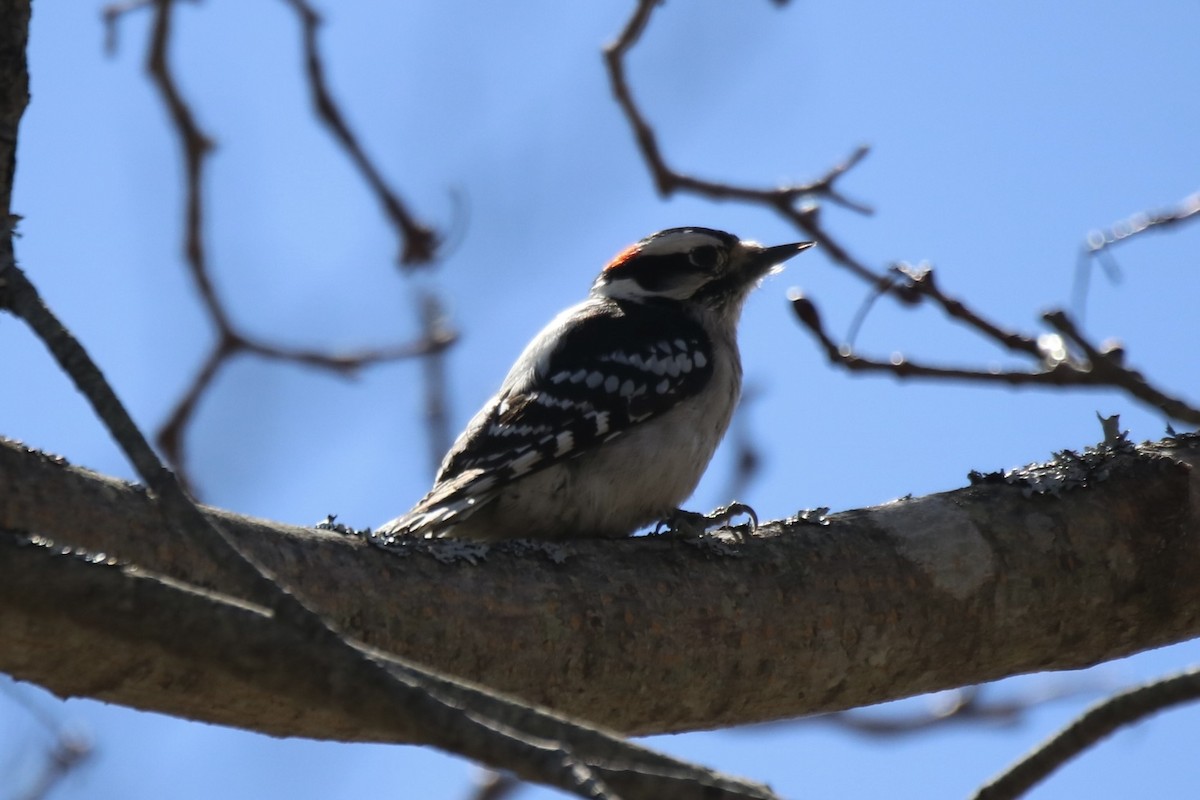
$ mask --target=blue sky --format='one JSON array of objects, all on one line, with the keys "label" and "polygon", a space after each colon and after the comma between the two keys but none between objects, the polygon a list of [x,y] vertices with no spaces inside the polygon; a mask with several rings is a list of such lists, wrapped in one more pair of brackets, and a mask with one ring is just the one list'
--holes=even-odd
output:
[{"label": "blue sky", "polygon": [[[798,236],[765,210],[683,196],[659,199],[607,86],[599,50],[622,26],[631,5],[539,3],[328,3],[322,39],[332,87],[368,151],[419,215],[453,233],[437,272],[407,280],[394,269],[395,242],[370,195],[310,112],[301,74],[298,25],[283,2],[181,4],[173,60],[201,124],[218,143],[208,176],[207,238],[215,283],[241,326],[279,342],[334,349],[405,341],[414,335],[413,298],[420,287],[441,292],[463,337],[450,356],[451,412],[457,429],[496,387],[524,342],[559,309],[581,298],[601,263],[629,243],[661,227],[703,224],[775,244]],[[812,179],[864,142],[874,150],[841,187],[877,210],[870,218],[826,207],[826,227],[869,264],[932,261],[942,286],[1008,326],[1035,333],[1043,309],[1069,304],[1077,255],[1088,231],[1197,192],[1200,71],[1197,3],[792,3],[697,1],[664,5],[629,64],[632,84],[674,167],[706,177],[758,185]],[[139,12],[122,21],[118,55],[105,57],[99,3],[37,3],[30,46],[33,102],[22,125],[15,207],[25,218],[17,256],[50,303],[88,346],[138,420],[150,430],[162,421],[206,352],[211,336],[180,259],[180,153],[141,66],[150,16]],[[798,286],[818,302],[832,331],[845,332],[866,291],[816,251],[798,258],[750,299],[741,337],[748,383],[761,395],[742,423],[764,449],[764,473],[743,497],[765,520],[817,505],[846,509],[965,485],[967,471],[1011,467],[1099,439],[1095,413],[1118,414],[1136,440],[1160,437],[1165,420],[1114,392],[1020,391],[853,376],[831,370],[787,309],[786,290]],[[335,512],[354,526],[374,525],[404,510],[428,487],[417,364],[376,367],[353,381],[244,358],[223,370],[188,436],[194,474],[207,503],[303,525]],[[55,795],[64,798],[462,797],[472,766],[426,750],[285,741],[39,693],[34,700],[92,732],[99,754]],[[765,782],[790,797],[962,797],[1096,698],[1092,694],[1035,709],[1017,728],[962,727],[876,743],[811,723],[771,733],[740,731],[653,738],[654,746]],[[1133,364],[1170,390],[1200,402],[1194,297],[1200,296],[1200,225],[1120,247],[1121,282],[1093,279],[1085,326],[1095,338],[1120,337]],[[106,473],[132,477],[130,468],[33,338],[16,321],[0,319],[6,373],[21,376],[22,392],[0,392],[0,432]],[[1195,791],[1197,710],[1184,708],[1136,728],[1072,764],[1033,797],[1180,796]],[[957,364],[1005,363],[1002,355],[933,312],[877,304],[857,338],[862,351]],[[1086,680],[1122,686],[1197,661],[1194,642],[1103,667]],[[0,764],[20,771],[36,760],[37,726],[0,699]],[[723,502],[731,459],[721,450],[691,504],[705,510]],[[1061,677],[1031,676],[993,690],[1001,696],[1057,684]]]}]

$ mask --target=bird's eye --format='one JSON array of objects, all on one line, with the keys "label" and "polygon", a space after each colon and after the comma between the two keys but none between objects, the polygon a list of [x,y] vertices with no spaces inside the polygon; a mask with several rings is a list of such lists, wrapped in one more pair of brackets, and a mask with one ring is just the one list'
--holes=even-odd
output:
[{"label": "bird's eye", "polygon": [[717,247],[711,246],[701,246],[693,249],[688,253],[688,257],[691,264],[698,268],[706,270],[710,270],[719,265],[721,261],[721,255]]}]

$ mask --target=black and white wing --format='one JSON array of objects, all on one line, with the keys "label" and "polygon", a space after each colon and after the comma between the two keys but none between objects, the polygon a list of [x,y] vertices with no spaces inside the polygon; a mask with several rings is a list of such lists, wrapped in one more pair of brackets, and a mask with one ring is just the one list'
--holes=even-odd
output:
[{"label": "black and white wing", "polygon": [[570,311],[571,326],[552,323],[526,350],[501,390],[475,418],[445,458],[432,491],[407,514],[383,527],[386,531],[430,535],[483,507],[513,482],[588,451],[665,412],[700,391],[713,375],[711,344],[701,325],[671,304],[628,303],[596,299]]}]

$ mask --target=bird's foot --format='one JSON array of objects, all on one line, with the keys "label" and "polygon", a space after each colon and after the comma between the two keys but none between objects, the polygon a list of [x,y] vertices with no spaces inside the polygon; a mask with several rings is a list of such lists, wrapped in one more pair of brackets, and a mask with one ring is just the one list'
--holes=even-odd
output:
[{"label": "bird's foot", "polygon": [[655,529],[656,534],[662,533],[681,538],[698,538],[703,536],[711,529],[726,524],[736,517],[743,515],[748,516],[751,532],[757,529],[758,523],[756,512],[748,505],[736,501],[705,514],[676,509],[659,522]]}]

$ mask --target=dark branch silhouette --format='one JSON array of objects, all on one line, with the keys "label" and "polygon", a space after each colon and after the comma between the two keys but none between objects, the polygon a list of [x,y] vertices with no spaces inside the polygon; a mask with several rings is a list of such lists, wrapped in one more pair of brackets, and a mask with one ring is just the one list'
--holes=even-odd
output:
[{"label": "dark branch silhouette", "polygon": [[380,172],[366,155],[356,136],[352,132],[328,88],[323,63],[317,43],[317,35],[322,19],[306,0],[283,0],[294,9],[302,24],[306,74],[315,110],[361,173],[364,179],[376,195],[387,217],[400,236],[399,263],[408,268],[427,264],[435,260],[439,237],[433,228],[415,219],[393,189],[387,185]]},{"label": "dark branch silhouette", "polygon": [[1186,671],[1116,695],[1094,706],[998,777],[981,788],[974,796],[974,800],[1010,800],[1021,796],[1070,760],[1121,728],[1176,705],[1200,700],[1200,668],[1193,668]]},{"label": "dark branch silhouette", "polygon": [[[1064,312],[1055,311],[1044,318],[1077,349],[1074,354],[1062,346],[1062,337],[1030,337],[993,324],[962,301],[942,294],[933,280],[933,270],[894,266],[889,274],[876,271],[849,253],[819,222],[819,198],[859,213],[870,213],[870,208],[841,194],[836,182],[867,155],[868,147],[859,147],[848,159],[809,184],[764,189],[706,180],[677,172],[669,167],[655,132],[633,97],[626,74],[625,57],[642,38],[657,4],[656,0],[638,0],[634,11],[615,41],[604,50],[613,95],[632,128],[637,145],[661,195],[684,191],[717,200],[736,200],[773,209],[818,243],[828,257],[872,286],[870,302],[883,294],[908,305],[927,297],[941,307],[950,317],[1007,350],[1033,358],[1038,368],[1031,370],[998,370],[989,368],[932,366],[897,354],[886,360],[859,357],[849,345],[836,343],[820,324],[820,315],[813,301],[797,294],[792,303],[799,319],[816,337],[831,363],[851,371],[886,373],[902,378],[947,379],[1021,386],[1045,385],[1119,389],[1171,418],[1200,425],[1200,408],[1154,387],[1141,374],[1123,365],[1124,351],[1093,346],[1081,336]],[[1194,195],[1174,210],[1139,215],[1107,232],[1094,234],[1088,241],[1092,253],[1106,252],[1106,248],[1131,236],[1195,218],[1200,212],[1200,195]]]},{"label": "dark branch silhouette", "polygon": [[95,752],[90,737],[82,730],[73,730],[28,697],[19,687],[6,678],[0,678],[0,693],[10,702],[18,706],[42,728],[52,739],[39,772],[22,791],[12,795],[13,800],[42,800],[50,795],[54,788],[73,772],[88,762]]},{"label": "dark branch silhouette", "polygon": [[[196,495],[195,481],[187,468],[186,437],[197,407],[223,367],[241,355],[297,364],[348,377],[369,366],[420,357],[426,359],[426,388],[431,450],[444,453],[448,436],[444,410],[433,409],[434,403],[445,404],[444,362],[440,354],[456,341],[457,334],[440,314],[433,320],[422,312],[423,334],[411,343],[333,353],[273,344],[248,335],[235,324],[215,288],[205,246],[203,223],[205,208],[204,182],[206,162],[215,144],[201,128],[189,103],[183,96],[170,64],[175,0],[137,0],[107,7],[103,12],[109,48],[115,47],[117,23],[124,14],[144,8],[155,9],[145,68],[162,99],[183,152],[185,167],[184,255],[201,302],[216,331],[216,337],[201,366],[158,431],[156,441],[186,487]],[[437,232],[415,218],[364,152],[327,87],[317,36],[321,18],[304,0],[285,0],[301,19],[306,76],[317,115],[332,132],[337,143],[347,153],[382,206],[401,243],[399,262],[407,269],[434,261],[439,243]]]},{"label": "dark branch silhouette", "polygon": [[1124,349],[1095,345],[1086,338],[1063,310],[1047,312],[1042,318],[1058,333],[1035,337],[1004,329],[971,309],[962,302],[943,293],[935,280],[932,269],[897,265],[893,270],[903,292],[912,297],[930,299],[951,317],[1000,347],[1034,361],[1034,368],[1026,370],[1011,369],[934,366],[894,353],[887,360],[860,356],[849,345],[836,342],[825,328],[815,303],[798,291],[790,294],[794,313],[803,326],[813,334],[831,363],[850,371],[887,373],[900,378],[920,378],[995,383],[1011,386],[1043,386],[1117,389],[1177,420],[1200,425],[1200,408],[1165,393],[1148,382],[1139,372],[1126,366]]},{"label": "dark branch silhouette", "polygon": [[845,196],[837,187],[838,180],[861,161],[869,152],[868,146],[860,146],[843,162],[830,169],[821,177],[809,183],[769,188],[748,187],[702,179],[676,171],[669,167],[659,145],[657,136],[633,98],[626,73],[625,58],[640,39],[658,2],[654,0],[638,0],[635,10],[616,39],[605,48],[604,55],[613,94],[631,126],[639,149],[654,179],[659,193],[665,197],[680,190],[717,200],[736,200],[764,206],[778,213],[818,244],[826,255],[836,263],[868,282],[876,282],[882,277],[832,238],[819,222],[820,215],[815,200],[821,198],[862,214],[872,213],[870,208]]}]

